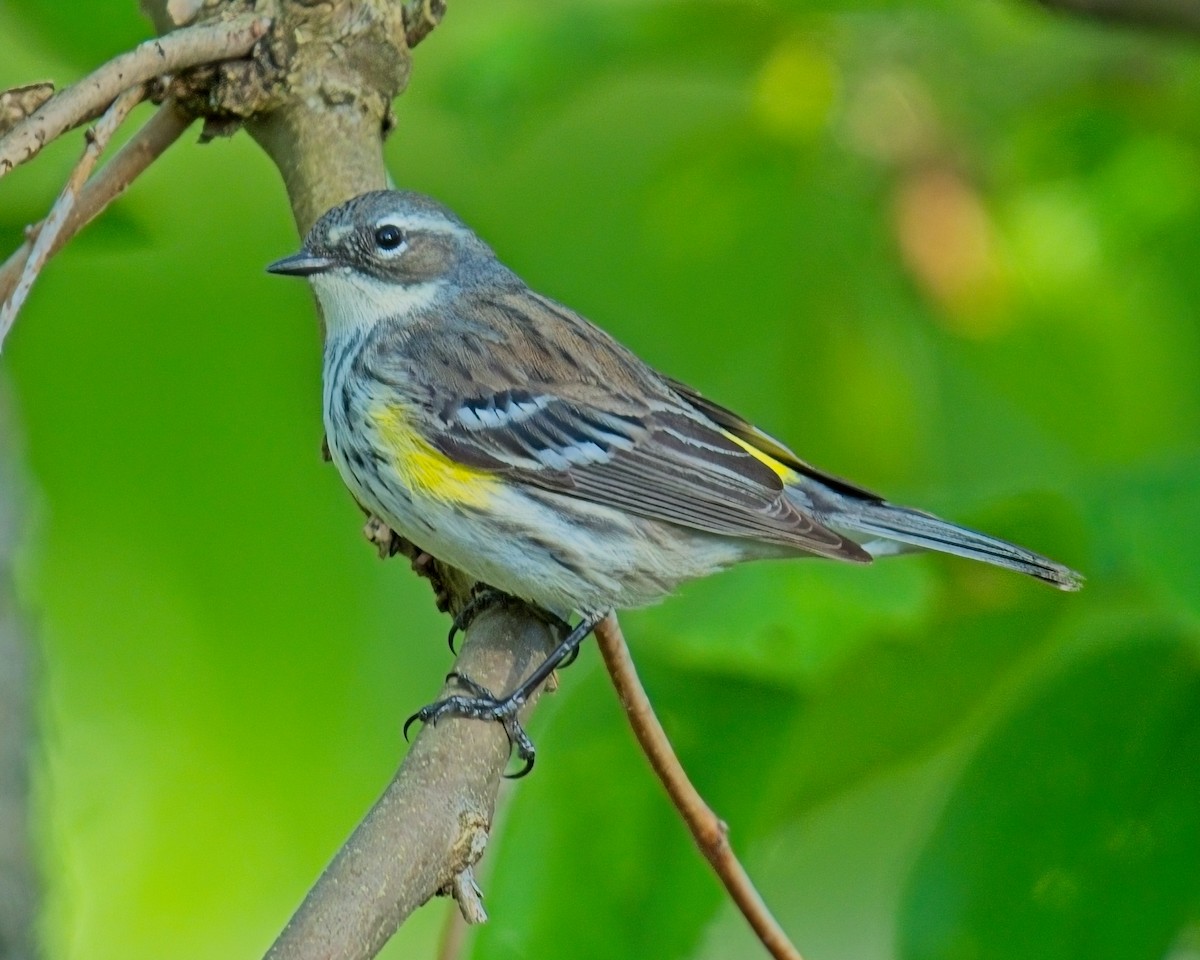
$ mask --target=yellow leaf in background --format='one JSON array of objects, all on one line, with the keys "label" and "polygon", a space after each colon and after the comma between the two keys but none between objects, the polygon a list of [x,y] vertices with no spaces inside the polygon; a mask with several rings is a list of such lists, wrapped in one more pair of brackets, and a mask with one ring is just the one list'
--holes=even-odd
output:
[{"label": "yellow leaf in background", "polygon": [[753,106],[755,116],[766,131],[782,140],[805,141],[812,139],[823,129],[837,100],[840,83],[838,67],[826,51],[807,39],[795,37],[785,41],[773,50],[754,79]]}]

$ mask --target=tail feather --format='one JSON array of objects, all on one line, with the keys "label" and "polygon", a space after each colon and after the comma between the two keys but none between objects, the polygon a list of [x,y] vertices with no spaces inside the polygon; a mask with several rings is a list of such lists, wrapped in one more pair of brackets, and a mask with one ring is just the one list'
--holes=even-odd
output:
[{"label": "tail feather", "polygon": [[1080,590],[1084,579],[1078,572],[1024,547],[946,521],[925,512],[884,502],[854,501],[842,496],[836,496],[840,502],[835,509],[820,514],[822,522],[837,530],[881,539],[864,543],[865,548],[875,556],[898,552],[897,544],[946,553],[980,561],[1026,574],[1068,591]]}]

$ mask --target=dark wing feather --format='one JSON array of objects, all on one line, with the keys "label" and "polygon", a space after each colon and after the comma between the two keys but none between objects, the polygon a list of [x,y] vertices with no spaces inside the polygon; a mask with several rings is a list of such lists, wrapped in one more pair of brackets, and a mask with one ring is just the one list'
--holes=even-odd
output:
[{"label": "dark wing feather", "polygon": [[833,474],[821,470],[800,459],[786,446],[732,411],[710,400],[686,384],[671,378],[664,378],[674,391],[720,426],[774,459],[804,475],[815,479],[841,493],[875,502],[883,502],[883,498],[876,494]]}]

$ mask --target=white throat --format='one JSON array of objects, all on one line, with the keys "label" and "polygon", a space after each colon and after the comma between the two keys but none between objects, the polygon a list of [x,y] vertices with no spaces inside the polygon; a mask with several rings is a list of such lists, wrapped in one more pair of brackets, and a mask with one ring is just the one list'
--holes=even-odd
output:
[{"label": "white throat", "polygon": [[330,271],[312,275],[309,279],[321,305],[328,336],[333,337],[359,330],[369,329],[382,320],[395,320],[403,324],[434,303],[438,295],[441,282],[436,280],[410,285],[402,285],[381,280],[366,274],[343,268],[336,268]]}]

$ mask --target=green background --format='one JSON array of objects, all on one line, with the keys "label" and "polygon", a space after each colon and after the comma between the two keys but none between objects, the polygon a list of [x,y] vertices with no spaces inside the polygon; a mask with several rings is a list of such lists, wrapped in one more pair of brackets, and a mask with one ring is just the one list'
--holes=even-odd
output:
[{"label": "green background", "polygon": [[[582,310],[659,367],[752,418],[817,464],[903,500],[1026,543],[1086,572],[1087,589],[1074,597],[964,560],[910,557],[862,569],[806,562],[742,567],[623,620],[643,677],[695,782],[721,815],[763,894],[808,960],[1154,960],[1200,956],[1200,72],[1191,44],[1054,16],[1030,3],[629,2],[453,0],[444,25],[419,48],[388,156],[396,181],[447,201],[534,286]],[[180,144],[44,272],[4,351],[0,374],[20,418],[23,459],[35,490],[17,577],[43,661],[35,823],[48,890],[43,933],[50,958],[222,958],[259,956],[395,767],[402,719],[432,696],[450,662],[428,588],[400,562],[380,563],[360,537],[361,518],[332,468],[319,459],[319,333],[307,290],[261,269],[297,244],[279,177],[245,135],[203,146]],[[589,647],[531,723],[540,758],[535,775],[505,789],[501,823],[480,874],[492,920],[471,941],[472,958],[744,958],[758,953],[634,747],[595,651]],[[0,7],[0,87],[51,77],[62,84],[149,33],[130,0],[5,0]],[[0,182],[3,249],[48,208],[79,148],[76,138]],[[448,905],[434,902],[403,928],[385,956],[431,957]]]}]

